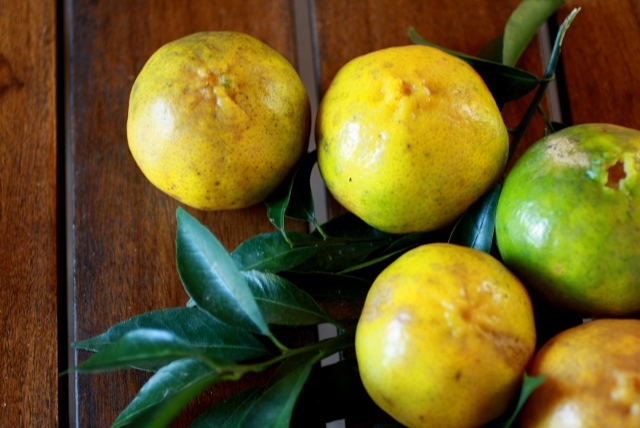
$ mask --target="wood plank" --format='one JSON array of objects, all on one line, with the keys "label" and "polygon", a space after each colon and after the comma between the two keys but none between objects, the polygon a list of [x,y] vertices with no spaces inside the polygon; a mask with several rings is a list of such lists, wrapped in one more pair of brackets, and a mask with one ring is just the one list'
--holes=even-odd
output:
[{"label": "wood plank", "polygon": [[[352,58],[373,51],[389,47],[412,44],[407,35],[408,27],[413,26],[421,36],[444,47],[472,55],[478,54],[479,49],[502,32],[507,20],[520,1],[514,0],[495,1],[491,0],[467,0],[457,1],[454,7],[442,7],[442,2],[431,0],[422,1],[364,0],[345,2],[337,0],[316,0],[315,5],[315,15],[316,37],[320,59],[319,68],[321,94],[326,90],[337,71]],[[536,36],[516,66],[539,76],[544,73],[538,41]],[[508,127],[516,127],[534,94],[530,94],[523,99],[507,104],[503,110],[503,116]],[[544,121],[537,115],[526,133],[517,154],[543,135]],[[336,204],[332,204],[334,215],[344,210]]]},{"label": "wood plank", "polygon": [[637,77],[640,60],[640,3],[635,0],[585,1],[567,0],[558,15],[558,26],[575,6],[582,8],[568,31],[563,43],[562,57],[564,94],[567,98],[568,117],[563,120],[568,123],[576,124],[593,122],[610,123],[633,128],[640,129],[640,81]]},{"label": "wood plank", "polygon": [[0,143],[0,299],[0,325],[2,329],[2,344],[0,348],[0,424],[7,427],[58,426],[57,300],[58,288],[57,198],[56,69],[56,18],[54,1],[25,0],[18,2],[4,2],[0,11]]},{"label": "wood plank", "polygon": [[[294,62],[293,23],[289,0],[270,1],[252,0],[240,2],[191,0],[178,2],[158,0],[121,3],[78,0],[71,3],[70,90],[73,162],[72,168],[74,241],[73,250],[75,297],[75,339],[84,339],[103,332],[113,324],[147,311],[185,305],[187,298],[177,275],[174,259],[177,202],[155,189],[140,172],[128,150],[125,130],[129,95],[134,79],[150,55],[163,44],[194,32],[209,30],[237,30],[256,36]],[[78,394],[76,412],[78,426],[108,426],[132,399],[148,376],[134,370],[100,375],[80,375],[75,378]],[[275,230],[267,220],[263,205],[232,212],[205,213],[187,209],[209,227],[229,251],[246,238],[261,232]],[[191,412],[175,423],[181,427],[212,403],[239,389],[240,384],[222,384],[214,388],[190,408]],[[262,377],[255,376],[242,384],[255,382]],[[88,353],[80,353],[78,359],[84,359]]]}]

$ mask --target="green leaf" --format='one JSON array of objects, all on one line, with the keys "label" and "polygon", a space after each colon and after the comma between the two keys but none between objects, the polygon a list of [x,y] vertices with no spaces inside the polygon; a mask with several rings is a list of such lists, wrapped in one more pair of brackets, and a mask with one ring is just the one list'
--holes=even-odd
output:
[{"label": "green leaf", "polygon": [[413,28],[409,28],[409,37],[414,43],[433,47],[444,51],[463,60],[473,67],[483,79],[501,109],[505,103],[521,98],[537,87],[540,83],[551,79],[541,79],[530,73],[520,69],[469,55],[445,48],[426,40],[419,35]]},{"label": "green leaf", "polygon": [[267,216],[274,226],[283,233],[285,232],[285,217],[288,217],[303,221],[312,221],[315,217],[315,211],[310,184],[310,178],[311,172],[317,160],[316,150],[308,153],[302,158],[291,177],[279,186],[277,190],[265,200],[267,211]]},{"label": "green leaf", "polygon": [[260,388],[248,388],[221,401],[204,412],[191,424],[189,428],[203,428],[220,427],[229,428],[241,426],[242,421],[259,395],[264,390],[261,386]]},{"label": "green leaf", "polygon": [[544,80],[539,86],[536,92],[520,122],[512,133],[512,140],[509,147],[508,164],[510,163],[528,126],[536,111],[539,110],[541,101],[546,92],[547,86],[553,79],[555,75],[555,70],[559,60],[562,42],[567,31],[581,9],[575,7],[565,18],[558,30],[544,74]]},{"label": "green leaf", "polygon": [[502,416],[495,421],[489,423],[483,426],[483,428],[508,428],[512,426],[524,404],[534,390],[544,382],[545,378],[544,376],[531,377],[526,373],[524,373],[520,392],[517,404],[510,413],[508,413]]},{"label": "green leaf", "polygon": [[177,214],[178,225],[176,243],[176,259],[179,274],[185,289],[198,307],[206,311],[216,318],[230,325],[264,335],[270,335],[269,329],[247,284],[245,279],[237,268],[232,258],[211,232],[185,211],[178,207]]},{"label": "green leaf", "polygon": [[168,331],[152,329],[137,329],[124,334],[121,338],[105,347],[77,366],[75,370],[79,372],[94,372],[123,369],[132,367],[141,368],[155,369],[178,359],[189,357],[204,357],[197,349]]},{"label": "green leaf", "polygon": [[325,272],[338,272],[363,262],[372,253],[388,245],[390,241],[389,239],[375,239],[350,242],[346,242],[339,239],[335,240],[331,238],[318,247],[318,251],[312,256],[304,262],[296,266],[294,270],[304,272],[316,271]]},{"label": "green leaf", "polygon": [[336,337],[317,343],[314,348],[287,358],[277,369],[267,384],[262,388],[250,391],[243,391],[238,395],[215,405],[202,414],[190,428],[196,428],[212,426],[230,428],[237,428],[266,427],[271,428],[288,427],[296,401],[314,365],[322,359],[343,349],[353,346],[354,340],[354,330],[352,329]]},{"label": "green leaf", "polygon": [[222,379],[218,372],[200,360],[191,358],[185,358],[174,362],[162,368],[148,380],[128,406],[120,414],[113,424],[112,428],[127,427],[167,427],[190,401],[212,384]]},{"label": "green leaf", "polygon": [[322,225],[322,228],[325,233],[333,238],[355,238],[359,239],[374,238],[381,238],[397,236],[383,232],[370,226],[354,214],[347,212],[331,219]]},{"label": "green leaf", "polygon": [[317,252],[317,248],[311,244],[320,240],[305,233],[295,232],[287,232],[288,241],[280,232],[271,232],[257,235],[242,242],[230,255],[240,270],[258,270],[266,272],[277,272],[293,268],[311,257]]},{"label": "green leaf", "polygon": [[325,313],[310,295],[301,290],[289,281],[275,274],[255,271],[242,272],[243,273],[262,312],[268,324],[273,325],[300,326],[317,324],[326,322],[334,324],[336,323]]},{"label": "green leaf", "polygon": [[268,383],[263,393],[257,398],[244,419],[243,428],[282,428],[289,427],[291,416],[298,397],[314,365],[322,359],[346,347],[353,345],[353,330],[334,338],[320,342],[319,350],[311,351],[288,358],[276,371]]},{"label": "green leaf", "polygon": [[288,428],[295,403],[310,373],[312,366],[319,361],[318,357],[319,353],[312,353],[295,356],[288,359],[278,368],[262,393],[255,401],[244,419],[242,428]]},{"label": "green leaf", "polygon": [[315,365],[297,401],[292,418],[292,426],[312,426],[342,419],[353,421],[376,420],[376,416],[384,417],[384,412],[375,404],[366,391],[362,383],[359,373],[356,359],[352,358],[323,367]]},{"label": "green leaf", "polygon": [[497,184],[484,194],[481,198],[468,208],[456,224],[449,239],[450,243],[461,245],[490,253],[493,241],[495,226],[495,214],[498,201],[501,190],[501,186]]},{"label": "green leaf", "polygon": [[482,47],[478,53],[478,58],[490,61],[496,63],[503,63],[503,51],[504,33],[501,34]]},{"label": "green leaf", "polygon": [[540,27],[564,2],[563,0],[523,0],[514,11],[508,20],[504,30],[502,57],[502,63],[509,66],[515,66],[525,49],[529,44]]},{"label": "green leaf", "polygon": [[429,243],[442,242],[448,235],[450,233],[448,229],[442,229],[437,231],[427,232],[416,232],[402,236],[392,242],[382,253],[382,255],[394,253],[398,251],[406,251],[412,248]]},{"label": "green leaf", "polygon": [[364,300],[371,286],[371,282],[358,277],[348,275],[323,272],[292,272],[283,272],[279,275],[290,281],[313,297],[318,298],[337,298],[343,300]]},{"label": "green leaf", "polygon": [[127,333],[139,329],[156,329],[168,331],[189,344],[203,354],[214,358],[232,361],[240,361],[266,355],[268,351],[264,344],[247,331],[224,324],[203,311],[196,308],[186,308],[174,308],[148,312],[114,325],[104,333],[89,339],[73,343],[73,347],[96,352],[101,350],[119,339]]}]

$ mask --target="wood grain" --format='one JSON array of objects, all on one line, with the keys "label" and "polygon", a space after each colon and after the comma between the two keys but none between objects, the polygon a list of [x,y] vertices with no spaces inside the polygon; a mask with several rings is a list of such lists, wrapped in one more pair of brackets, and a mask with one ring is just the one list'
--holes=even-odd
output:
[{"label": "wood grain", "polygon": [[[264,41],[294,62],[293,20],[288,0],[266,2],[255,0],[240,2],[218,1],[131,1],[124,7],[120,2],[97,2],[80,0],[72,2],[70,59],[71,63],[69,99],[71,103],[73,204],[74,244],[75,339],[84,339],[103,332],[113,324],[150,310],[185,305],[187,298],[177,275],[175,263],[175,213],[178,203],[153,187],[140,172],[128,150],[125,130],[129,95],[133,81],[150,55],[163,44],[198,31],[236,30],[250,34]],[[76,376],[77,396],[77,425],[82,426],[108,426],[132,399],[148,376],[134,371]],[[208,213],[187,209],[211,230],[230,251],[243,240],[260,232],[275,230],[267,220],[263,205],[239,211]],[[204,396],[201,407],[177,421],[176,426],[186,425],[191,418],[212,403],[239,389],[241,384],[228,383],[217,386]],[[88,355],[80,352],[79,360]]]},{"label": "wood grain", "polygon": [[568,31],[563,43],[562,58],[564,95],[567,97],[565,110],[569,113],[565,121],[572,124],[596,122],[613,124],[640,129],[640,80],[638,76],[640,64],[640,2],[635,0],[585,1],[567,0],[558,14],[558,26],[574,7],[582,7]]},{"label": "wood grain", "polygon": [[54,1],[25,0],[18,2],[4,2],[0,10],[0,122],[0,261],[0,326],[2,333],[0,352],[0,425],[10,427],[58,426],[57,304],[58,279],[57,216],[57,201],[56,66],[56,18]]}]

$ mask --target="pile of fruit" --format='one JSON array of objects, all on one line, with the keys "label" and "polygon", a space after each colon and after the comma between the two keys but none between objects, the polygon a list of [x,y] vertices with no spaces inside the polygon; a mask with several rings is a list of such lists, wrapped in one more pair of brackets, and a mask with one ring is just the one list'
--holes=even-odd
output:
[{"label": "pile of fruit", "polygon": [[[216,210],[239,209],[265,200],[267,214],[278,231],[254,236],[229,254],[211,233],[180,207],[177,213],[177,267],[190,302],[184,307],[150,312],[118,324],[100,336],[73,344],[97,353],[74,369],[86,372],[133,367],[156,372],[113,426],[166,426],[192,398],[217,382],[240,379],[246,373],[276,368],[269,382],[216,404],[194,421],[193,426],[284,426],[304,420],[303,406],[312,407],[317,393],[349,380],[345,395],[362,387],[372,402],[399,423],[411,427],[550,426],[640,426],[640,308],[640,132],[611,124],[548,125],[550,131],[512,164],[513,150],[528,122],[509,132],[502,119],[501,106],[535,89],[542,95],[554,68],[541,80],[512,67],[509,75],[528,78],[532,85],[524,90],[500,79],[498,86],[470,65],[482,61],[431,46],[412,31],[413,45],[381,50],[353,59],[338,72],[319,105],[315,124],[317,150],[308,152],[311,117],[308,96],[294,68],[274,50],[248,35],[230,32],[198,33],[165,45],[152,56],[136,80],[131,95],[127,132],[131,153],[149,182],[193,209]],[[308,176],[316,163],[331,195],[347,212],[322,225],[316,223]],[[278,328],[312,326],[327,321],[340,329],[336,338],[296,347],[287,346],[276,337]],[[315,224],[313,233],[285,231],[285,216]],[[514,57],[504,63],[481,62],[495,76],[518,60]],[[318,368],[317,362],[339,351],[344,359],[334,367]],[[332,307],[346,302],[355,309],[332,317]],[[326,421],[344,417],[334,405]]]}]

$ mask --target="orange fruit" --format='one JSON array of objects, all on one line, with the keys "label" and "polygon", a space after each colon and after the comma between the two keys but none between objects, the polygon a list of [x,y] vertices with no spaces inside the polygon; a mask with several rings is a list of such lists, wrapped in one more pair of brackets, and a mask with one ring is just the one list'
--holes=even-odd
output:
[{"label": "orange fruit", "polygon": [[558,307],[588,316],[624,316],[640,311],[640,131],[607,124],[584,124],[568,128],[550,135],[531,146],[518,161],[507,176],[497,207],[496,222],[497,244],[504,263],[530,288]]},{"label": "orange fruit", "polygon": [[364,387],[375,403],[402,424],[412,427],[477,427],[501,415],[518,395],[523,373],[534,352],[536,336],[531,302],[525,289],[517,278],[489,254],[466,247],[442,243],[422,245],[405,253],[381,272],[374,282],[368,294],[356,329],[355,348],[359,370]]},{"label": "orange fruit", "polygon": [[319,169],[330,192],[340,204],[372,226],[387,232],[402,233],[433,230],[450,224],[487,190],[502,174],[508,155],[508,135],[497,105],[482,79],[467,63],[438,49],[419,45],[411,45],[380,50],[353,59],[338,71],[319,106],[316,122]]},{"label": "orange fruit", "polygon": [[219,210],[240,208],[252,205],[266,198],[284,179],[307,149],[310,126],[310,106],[307,93],[296,71],[284,57],[262,42],[246,34],[235,32],[202,32],[185,37],[164,45],[151,56],[139,74],[131,90],[127,128],[128,141],[132,155],[145,176],[161,190],[188,205],[202,210]]},{"label": "orange fruit", "polygon": [[529,397],[520,414],[521,428],[558,428],[579,427],[583,428],[624,427],[640,427],[640,319],[598,319],[564,331],[553,337],[536,353],[529,371],[531,375],[544,375],[546,380]]}]

